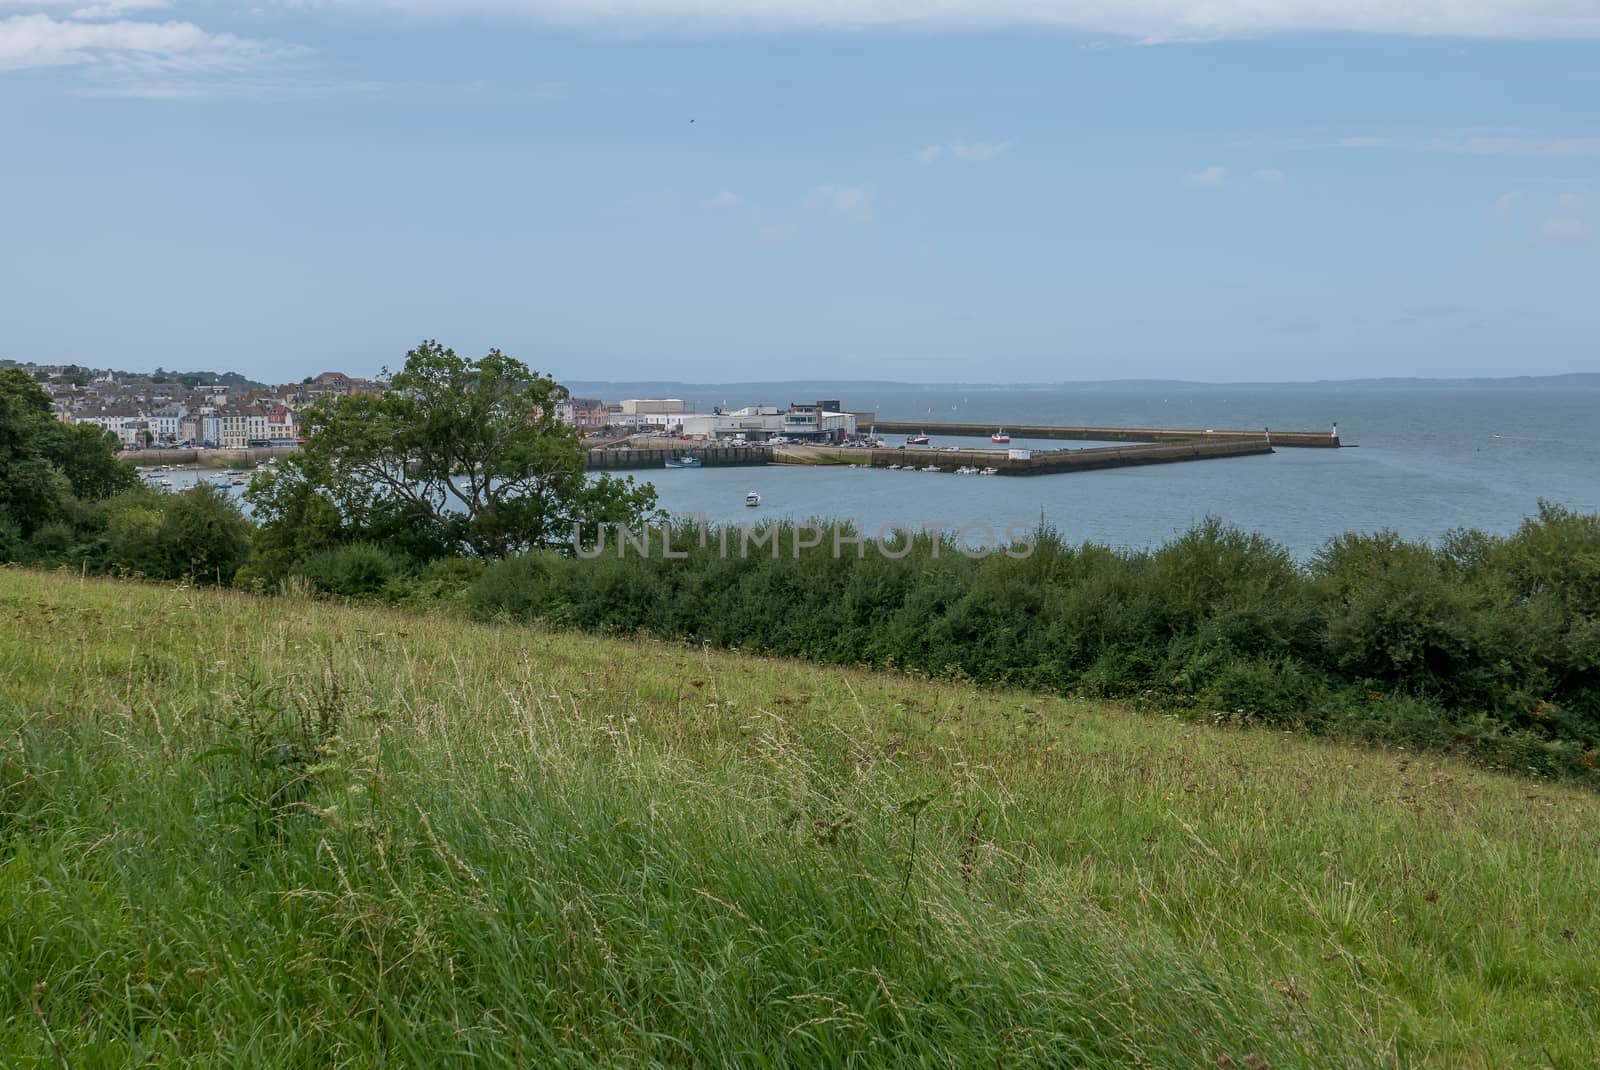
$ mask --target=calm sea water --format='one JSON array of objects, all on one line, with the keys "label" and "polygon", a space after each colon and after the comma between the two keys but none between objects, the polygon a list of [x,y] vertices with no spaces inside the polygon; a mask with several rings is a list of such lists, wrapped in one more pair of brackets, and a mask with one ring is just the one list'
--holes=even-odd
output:
[{"label": "calm sea water", "polygon": [[[921,388],[837,384],[802,395],[760,396],[749,386],[707,386],[674,394],[700,407],[840,398],[847,407],[895,419],[1000,424],[1030,423],[1326,430],[1337,420],[1346,450],[1285,450],[1266,456],[1023,478],[992,478],[866,469],[777,467],[634,472],[656,485],[663,507],[676,514],[704,513],[713,520],[739,522],[761,517],[844,517],[871,531],[889,523],[1031,525],[1043,518],[1070,538],[1137,548],[1159,543],[1210,515],[1269,536],[1304,558],[1338,532],[1392,529],[1409,538],[1433,539],[1459,526],[1506,533],[1535,511],[1540,498],[1581,510],[1600,513],[1600,390],[1425,386],[1396,388],[1325,386],[1257,388],[1153,387],[1116,389],[935,387]],[[1016,440],[1014,447],[1056,448],[1089,444]],[[750,489],[763,496],[759,510],[742,505]],[[639,395],[591,385],[604,398]],[[935,437],[934,445],[989,445]],[[170,473],[176,487],[193,481],[189,473]]]},{"label": "calm sea water", "polygon": [[[1347,450],[1282,450],[1268,456],[1021,478],[969,476],[828,468],[709,469],[647,473],[667,510],[738,522],[759,515],[848,518],[871,529],[890,522],[1029,524],[1042,518],[1071,538],[1129,547],[1152,546],[1210,515],[1265,534],[1307,557],[1338,532],[1392,529],[1409,538],[1433,539],[1458,526],[1506,533],[1536,510],[1539,499],[1600,513],[1600,390],[1418,387],[1127,388],[1123,389],[838,386],[814,393],[885,418],[956,422],[1329,430],[1336,420]],[[750,397],[750,387],[704,387],[685,399],[705,408],[720,402],[784,404],[813,397]],[[743,495],[753,488],[764,498],[759,511],[743,507]],[[1088,444],[1017,440],[1012,445],[1055,448]],[[934,445],[987,443],[935,438]]]}]

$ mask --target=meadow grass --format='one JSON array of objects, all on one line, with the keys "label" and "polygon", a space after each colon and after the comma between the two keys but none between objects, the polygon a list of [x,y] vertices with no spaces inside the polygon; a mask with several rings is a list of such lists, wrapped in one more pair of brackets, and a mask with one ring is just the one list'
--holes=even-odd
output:
[{"label": "meadow grass", "polygon": [[464,622],[445,616],[0,569],[0,1066],[841,1065],[1055,1067],[1595,1066],[1600,1028],[1600,797],[1583,789],[1485,773],[1437,756],[1361,750],[1284,733],[1204,726],[1109,705],[635,641]]}]

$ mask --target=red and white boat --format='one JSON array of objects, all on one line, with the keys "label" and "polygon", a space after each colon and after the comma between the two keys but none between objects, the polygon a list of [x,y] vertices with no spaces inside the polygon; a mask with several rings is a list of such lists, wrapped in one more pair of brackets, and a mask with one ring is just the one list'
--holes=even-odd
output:
[{"label": "red and white boat", "polygon": [[1003,429],[999,429],[996,433],[991,436],[991,442],[997,444],[1010,444],[1011,438],[1007,432]]},{"label": "red and white boat", "polygon": [[907,437],[907,445],[913,446],[918,445],[928,445],[930,442],[930,436],[925,433],[921,433]]}]

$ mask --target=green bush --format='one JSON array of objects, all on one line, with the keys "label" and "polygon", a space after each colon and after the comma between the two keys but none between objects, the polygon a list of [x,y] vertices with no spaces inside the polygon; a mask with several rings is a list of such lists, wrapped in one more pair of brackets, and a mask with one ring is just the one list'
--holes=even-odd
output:
[{"label": "green bush", "polygon": [[468,591],[468,604],[481,615],[488,617],[502,616],[526,620],[549,619],[547,594],[550,557],[542,553],[533,553],[498,561],[488,566]]},{"label": "green bush", "polygon": [[368,597],[386,592],[391,584],[406,573],[409,563],[402,557],[372,543],[356,543],[316,552],[296,563],[289,574],[307,579],[320,592],[347,597]]},{"label": "green bush", "polygon": [[479,558],[451,557],[436,561],[424,568],[418,576],[402,584],[398,599],[405,604],[465,603],[469,591],[485,572],[486,564]]}]

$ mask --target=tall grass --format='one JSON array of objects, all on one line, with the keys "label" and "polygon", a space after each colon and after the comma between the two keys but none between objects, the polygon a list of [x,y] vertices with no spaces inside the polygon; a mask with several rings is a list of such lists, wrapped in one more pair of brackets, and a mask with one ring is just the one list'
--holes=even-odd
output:
[{"label": "tall grass", "polygon": [[611,641],[323,604],[0,571],[0,786],[0,1062],[9,1065],[726,1065],[1129,1066],[1586,1065],[1600,1024],[1593,794],[1496,778],[1445,762],[1354,751],[1269,732],[1222,731],[1030,694],[726,655],[647,641]]}]

